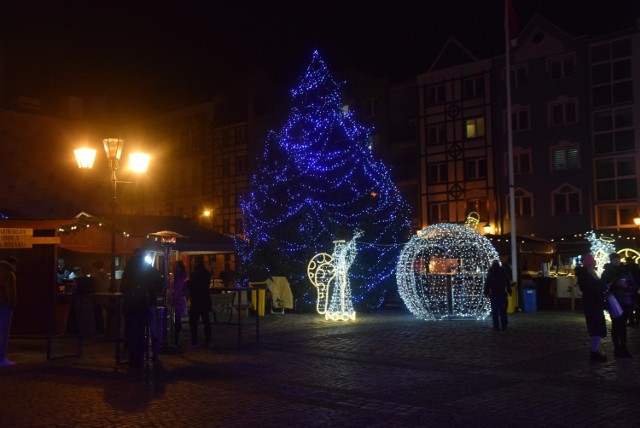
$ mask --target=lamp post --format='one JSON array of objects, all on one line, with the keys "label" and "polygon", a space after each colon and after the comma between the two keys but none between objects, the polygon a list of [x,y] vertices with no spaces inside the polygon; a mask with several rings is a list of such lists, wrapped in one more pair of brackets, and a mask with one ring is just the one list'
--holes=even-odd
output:
[{"label": "lamp post", "polygon": [[[103,146],[108,160],[111,173],[109,181],[111,188],[110,213],[111,219],[111,268],[110,289],[116,291],[116,259],[116,228],[117,184],[119,182],[124,183],[124,181],[119,181],[116,176],[124,144],[123,140],[119,138],[107,138],[103,140]],[[74,150],[75,157],[79,168],[84,169],[92,169],[96,154],[96,149],[83,147]],[[130,155],[131,165],[131,169],[135,172],[142,173],[146,171],[150,159],[150,155],[142,153],[134,153]]]}]

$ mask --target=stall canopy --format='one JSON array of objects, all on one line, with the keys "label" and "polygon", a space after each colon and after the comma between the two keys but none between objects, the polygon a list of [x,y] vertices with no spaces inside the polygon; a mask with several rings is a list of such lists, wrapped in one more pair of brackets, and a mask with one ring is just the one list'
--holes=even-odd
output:
[{"label": "stall canopy", "polygon": [[[187,237],[181,238],[171,247],[176,251],[191,253],[235,253],[233,238],[202,227],[185,218],[174,216],[118,215],[116,223],[116,253],[121,254],[131,254],[135,248],[143,248],[151,250],[163,251],[161,243],[147,235],[163,230],[171,230]],[[82,213],[60,229],[61,233],[61,239],[60,248],[72,251],[99,254],[109,254],[111,250],[111,231],[110,224],[86,213]]]}]

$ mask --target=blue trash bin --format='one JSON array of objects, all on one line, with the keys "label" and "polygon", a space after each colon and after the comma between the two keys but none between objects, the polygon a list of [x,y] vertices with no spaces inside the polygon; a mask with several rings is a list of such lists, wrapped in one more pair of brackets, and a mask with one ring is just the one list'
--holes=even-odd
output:
[{"label": "blue trash bin", "polygon": [[537,311],[536,289],[532,287],[523,287],[523,308],[524,312],[533,312]]}]

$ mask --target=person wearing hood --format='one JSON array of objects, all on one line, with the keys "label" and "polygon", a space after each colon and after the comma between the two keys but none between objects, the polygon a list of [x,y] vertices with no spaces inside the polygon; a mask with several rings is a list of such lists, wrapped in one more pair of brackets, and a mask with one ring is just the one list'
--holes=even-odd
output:
[{"label": "person wearing hood", "polygon": [[594,258],[591,254],[586,254],[582,260],[582,266],[578,265],[575,269],[575,274],[577,279],[577,283],[582,293],[582,305],[587,327],[587,331],[590,337],[590,361],[595,362],[607,362],[607,357],[600,353],[601,340],[607,335],[606,323],[604,315],[604,302],[607,289],[606,285],[598,276],[595,270],[596,262]]},{"label": "person wearing hood", "polygon": [[15,364],[14,362],[9,360],[6,355],[8,348],[9,337],[11,324],[12,315],[17,303],[17,297],[15,267],[18,261],[13,257],[9,257],[0,261],[0,367],[11,366]]}]

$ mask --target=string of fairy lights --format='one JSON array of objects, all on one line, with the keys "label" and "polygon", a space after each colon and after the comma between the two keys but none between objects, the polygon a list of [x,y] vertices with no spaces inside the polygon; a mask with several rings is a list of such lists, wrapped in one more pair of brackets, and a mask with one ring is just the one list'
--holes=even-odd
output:
[{"label": "string of fairy lights", "polygon": [[484,279],[492,260],[499,259],[499,255],[489,240],[474,229],[468,226],[449,223],[439,223],[431,226],[413,236],[403,249],[398,260],[396,274],[399,294],[412,314],[424,320],[435,320],[455,318],[463,318],[484,319],[491,309],[483,295]]}]

